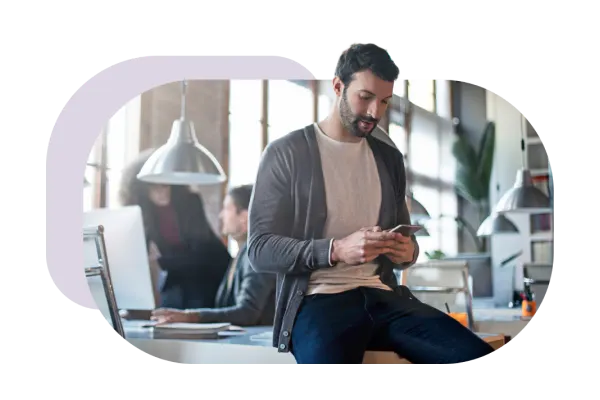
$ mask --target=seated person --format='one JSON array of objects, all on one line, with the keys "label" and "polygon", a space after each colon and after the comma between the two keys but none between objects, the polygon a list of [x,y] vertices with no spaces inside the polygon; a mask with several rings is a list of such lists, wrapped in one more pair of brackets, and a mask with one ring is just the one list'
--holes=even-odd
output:
[{"label": "seated person", "polygon": [[[121,205],[138,205],[141,209],[152,276],[160,307],[182,309],[208,307],[213,307],[216,294],[231,259],[229,252],[219,236],[215,233],[208,220],[202,196],[198,193],[193,193],[187,185],[169,185],[155,184],[142,181],[137,177],[143,166],[154,153],[155,149],[149,149],[140,153],[123,171],[120,190]],[[135,310],[127,310],[130,318],[135,318]]]},{"label": "seated person", "polygon": [[245,185],[231,189],[224,200],[223,208],[219,216],[222,223],[223,234],[230,236],[237,242],[239,249],[238,255],[230,264],[217,293],[215,301],[216,307],[181,310],[169,308],[160,308],[153,311],[151,319],[159,323],[186,322],[203,323],[226,322],[242,326],[265,325],[269,326],[273,324],[275,304],[275,275],[255,272],[249,263],[246,246],[248,227],[248,209],[253,185]]}]

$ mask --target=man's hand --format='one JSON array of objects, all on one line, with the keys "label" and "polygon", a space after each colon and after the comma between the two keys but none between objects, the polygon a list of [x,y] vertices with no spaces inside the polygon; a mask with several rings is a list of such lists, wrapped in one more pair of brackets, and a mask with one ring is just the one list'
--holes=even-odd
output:
[{"label": "man's hand", "polygon": [[357,265],[371,262],[381,254],[392,251],[392,247],[396,245],[396,233],[384,232],[377,226],[372,228],[363,228],[342,239],[333,241],[332,258],[333,263],[342,262],[351,265]]},{"label": "man's hand", "polygon": [[157,324],[176,323],[193,323],[198,322],[199,316],[198,314],[185,310],[180,310],[169,308],[160,308],[152,311],[151,320],[157,322]]},{"label": "man's hand", "polygon": [[415,245],[411,237],[406,237],[399,233],[394,233],[395,237],[394,243],[387,252],[383,253],[394,263],[397,264],[401,264],[409,262],[413,260],[415,249]]}]

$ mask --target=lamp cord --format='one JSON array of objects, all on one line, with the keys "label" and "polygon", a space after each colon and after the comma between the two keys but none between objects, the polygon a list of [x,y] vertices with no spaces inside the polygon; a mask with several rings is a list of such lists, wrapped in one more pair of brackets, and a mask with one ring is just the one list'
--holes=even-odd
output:
[{"label": "lamp cord", "polygon": [[522,114],[520,114],[520,121],[521,141],[521,149],[522,155],[521,153],[522,163],[522,167],[526,169],[525,150],[525,139],[524,126],[523,128],[524,122],[524,118]]},{"label": "lamp cord", "polygon": [[187,81],[185,80],[184,80],[182,82],[182,87],[181,91],[182,95],[181,102],[181,118],[182,120],[185,119],[186,98]]}]

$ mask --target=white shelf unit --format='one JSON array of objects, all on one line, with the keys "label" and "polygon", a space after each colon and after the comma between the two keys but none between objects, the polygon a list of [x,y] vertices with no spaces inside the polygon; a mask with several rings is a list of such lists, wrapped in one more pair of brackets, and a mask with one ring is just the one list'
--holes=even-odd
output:
[{"label": "white shelf unit", "polygon": [[[527,224],[523,233],[528,235],[530,255],[528,260],[524,260],[525,262],[534,263],[538,262],[551,264],[553,251],[553,223],[552,212],[541,214],[531,214],[527,220]],[[550,175],[548,155],[540,138],[535,130],[528,121],[525,121],[525,130],[526,134],[525,147],[525,154],[526,166],[530,169],[535,185],[547,195],[550,196],[549,183]]]}]

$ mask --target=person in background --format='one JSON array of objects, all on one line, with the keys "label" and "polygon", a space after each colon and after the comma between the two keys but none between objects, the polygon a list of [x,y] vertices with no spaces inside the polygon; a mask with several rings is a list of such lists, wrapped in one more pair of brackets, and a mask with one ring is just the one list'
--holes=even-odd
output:
[{"label": "person in background", "polygon": [[150,262],[156,261],[160,270],[157,284],[160,294],[160,307],[187,308],[212,307],[220,283],[229,264],[231,257],[225,245],[212,229],[206,215],[201,195],[190,191],[189,186],[150,184],[137,179],[137,175],[154,150],[150,149],[143,152],[123,170],[120,192],[120,198],[123,205],[139,205],[142,212]]},{"label": "person in background", "polygon": [[183,310],[167,309],[157,309],[152,314],[152,319],[158,323],[183,322],[201,323],[226,322],[241,326],[272,325],[274,316],[275,304],[275,289],[276,283],[275,276],[271,274],[263,274],[255,272],[249,262],[246,249],[246,244],[248,228],[248,208],[252,191],[252,184],[232,188],[224,200],[223,208],[220,214],[223,229],[222,233],[229,236],[237,242],[239,250],[238,255],[231,263],[228,270],[223,279],[215,300],[215,308],[204,308]]}]

